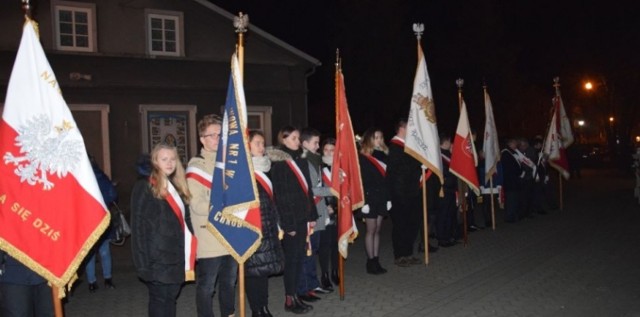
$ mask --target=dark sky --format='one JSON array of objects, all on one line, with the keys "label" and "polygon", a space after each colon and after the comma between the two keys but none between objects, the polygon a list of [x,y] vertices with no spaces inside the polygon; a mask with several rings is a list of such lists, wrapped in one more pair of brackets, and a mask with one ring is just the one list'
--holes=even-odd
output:
[{"label": "dark sky", "polygon": [[[493,102],[499,133],[504,136],[509,135],[531,136],[544,133],[553,94],[553,77],[560,76],[565,105],[574,116],[606,116],[606,112],[613,112],[634,124],[637,120],[638,89],[640,82],[640,23],[630,2],[610,1],[547,0],[527,1],[483,0],[470,1],[458,0],[388,0],[368,1],[346,0],[214,0],[215,4],[235,13],[242,11],[249,14],[252,23],[320,60],[323,64],[309,80],[310,124],[324,132],[333,132],[335,49],[340,47],[349,104],[355,129],[360,132],[371,126],[382,127],[390,138],[393,122],[408,112],[416,61],[416,42],[411,23],[420,22],[426,25],[422,42],[432,82],[440,129],[446,134],[453,134],[458,117],[456,78],[465,79],[464,94],[470,114],[472,128],[482,130],[484,125],[482,83],[486,81]],[[579,88],[586,79],[607,83],[608,96],[595,101]],[[612,110],[601,109],[611,107],[602,100],[614,100],[618,107]]]}]

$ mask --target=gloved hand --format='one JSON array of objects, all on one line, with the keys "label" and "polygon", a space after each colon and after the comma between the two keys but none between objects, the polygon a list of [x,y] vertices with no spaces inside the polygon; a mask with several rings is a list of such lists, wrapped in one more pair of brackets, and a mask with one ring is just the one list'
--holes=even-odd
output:
[{"label": "gloved hand", "polygon": [[369,214],[370,210],[370,208],[368,204],[367,204],[363,206],[361,210],[363,214]]},{"label": "gloved hand", "polygon": [[391,201],[387,201],[387,211],[391,210],[392,206],[392,202]]}]

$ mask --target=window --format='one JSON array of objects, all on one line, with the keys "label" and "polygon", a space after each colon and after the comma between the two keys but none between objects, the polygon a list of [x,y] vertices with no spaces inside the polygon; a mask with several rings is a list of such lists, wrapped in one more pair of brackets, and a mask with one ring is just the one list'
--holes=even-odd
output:
[{"label": "window", "polygon": [[197,107],[194,105],[140,105],[139,110],[141,114],[142,134],[142,153],[150,153],[152,149],[157,143],[164,142],[175,145],[182,162],[185,166],[188,162],[189,158],[195,156],[197,152],[196,141],[196,123],[195,118]]},{"label": "window", "polygon": [[182,56],[182,14],[178,12],[174,13],[169,13],[147,12],[147,25],[148,53],[151,55],[178,56]]},{"label": "window", "polygon": [[247,106],[247,121],[248,129],[252,130],[256,130],[260,131],[265,134],[265,141],[266,145],[272,145],[272,133],[271,120],[272,108],[269,106]]},{"label": "window", "polygon": [[58,50],[69,51],[92,52],[96,52],[95,12],[95,8],[93,4],[85,4],[66,2],[54,2],[55,38],[56,47]]}]

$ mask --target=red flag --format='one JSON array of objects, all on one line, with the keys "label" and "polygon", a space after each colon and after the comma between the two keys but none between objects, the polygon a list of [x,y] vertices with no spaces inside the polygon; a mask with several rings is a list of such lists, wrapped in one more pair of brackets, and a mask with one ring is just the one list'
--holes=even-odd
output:
[{"label": "red flag", "polygon": [[339,251],[344,258],[347,258],[348,250],[348,243],[352,242],[356,238],[358,233],[353,216],[353,210],[364,206],[364,196],[357,151],[353,130],[348,108],[342,71],[338,69],[336,73],[336,143],[332,166],[331,185],[332,192],[338,197],[339,202],[338,225],[338,243]]},{"label": "red flag", "polygon": [[569,166],[566,148],[573,143],[574,139],[571,129],[570,123],[565,111],[561,97],[559,94],[553,98],[554,110],[548,133],[544,145],[543,152],[548,155],[549,164],[560,172],[566,180],[570,177]]},{"label": "red flag", "polygon": [[73,282],[78,267],[90,249],[109,225],[110,218],[87,155],[83,139],[63,98],[58,84],[38,39],[35,22],[27,19],[8,86],[5,106],[0,124],[0,152],[3,156],[0,166],[0,248],[59,288]]},{"label": "red flag", "polygon": [[459,178],[469,185],[470,188],[478,195],[480,194],[478,177],[476,169],[477,163],[477,156],[471,133],[465,102],[463,100],[460,111],[460,115],[452,150],[450,165],[450,171]]}]

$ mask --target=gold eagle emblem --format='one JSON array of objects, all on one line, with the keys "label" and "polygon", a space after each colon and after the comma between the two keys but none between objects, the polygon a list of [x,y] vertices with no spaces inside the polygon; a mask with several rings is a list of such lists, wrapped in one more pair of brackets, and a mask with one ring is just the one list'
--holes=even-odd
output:
[{"label": "gold eagle emblem", "polygon": [[414,102],[419,105],[421,110],[424,111],[426,117],[428,121],[434,124],[436,124],[435,104],[434,105],[433,99],[424,96],[419,93],[413,96],[413,102]]}]

